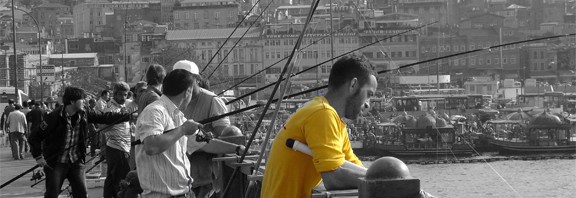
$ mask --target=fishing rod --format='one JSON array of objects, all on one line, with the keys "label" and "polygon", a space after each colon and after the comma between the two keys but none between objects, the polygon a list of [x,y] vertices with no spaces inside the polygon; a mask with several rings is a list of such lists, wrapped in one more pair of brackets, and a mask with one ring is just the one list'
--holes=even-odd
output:
[{"label": "fishing rod", "polygon": [[240,38],[236,41],[232,47],[220,61],[218,64],[208,76],[206,77],[207,79],[211,77],[218,69],[227,58],[233,51],[236,46],[240,43],[245,36],[250,30],[250,29],[254,24],[258,23],[258,21],[264,14],[265,10],[269,9],[268,8],[274,0],[271,0],[266,6],[260,15],[258,15],[258,16],[254,22],[250,24],[250,25]]},{"label": "fishing rod", "polygon": [[409,64],[401,66],[400,66],[396,69],[391,69],[379,71],[378,74],[381,74],[396,70],[399,70],[404,68],[411,67],[416,65],[435,61],[462,55],[469,54],[482,51],[487,50],[491,51],[493,49],[507,46],[537,41],[558,38],[567,37],[576,35],[576,33],[569,33],[571,34],[566,34],[550,36],[543,37],[512,42],[481,48],[462,52],[448,55],[434,58]]},{"label": "fishing rod", "polygon": [[[2,184],[1,186],[0,184],[0,189],[1,189],[12,183],[18,179],[29,173],[33,171],[37,168],[40,167],[38,164],[34,165],[34,166],[18,175]],[[82,141],[85,141],[97,134],[101,134],[99,133],[110,128],[114,125],[121,123],[121,121],[116,121],[115,123],[107,126],[101,129],[95,133],[90,136],[87,137],[83,140]],[[81,141],[80,141],[75,144],[70,146],[70,147],[64,149],[64,151],[70,150],[72,148],[78,145]],[[53,155],[48,157],[44,160],[52,159],[58,157],[59,154],[55,154]],[[121,120],[127,116],[133,116],[131,115],[137,111],[135,111],[133,112],[123,116],[118,120]]]},{"label": "fishing rod", "polygon": [[[289,58],[289,56],[285,56],[285,57],[279,60],[267,67],[262,69],[255,73],[245,78],[239,82],[233,85],[217,94],[215,94],[219,96],[225,93],[225,92],[234,88],[248,80],[263,72],[272,67]],[[302,48],[297,51],[301,51],[308,48],[309,47],[318,43],[318,42],[327,38],[331,36],[328,34],[318,39]],[[218,83],[212,86],[215,86],[226,83],[234,81],[233,79],[227,81]],[[336,31],[338,31],[342,30],[346,27],[343,27]]]},{"label": "fishing rod", "polygon": [[[395,69],[391,69],[380,71],[379,70],[378,74],[388,73],[387,72],[399,70],[404,68],[411,67],[416,65],[435,61],[448,58],[482,51],[487,50],[491,50],[495,48],[505,47],[506,46],[524,43],[550,39],[566,37],[572,36],[576,35],[576,33],[572,33],[570,34],[566,34],[550,36],[537,38],[518,41],[502,44],[471,50],[434,58],[405,65],[399,67]],[[328,62],[346,55],[358,50],[369,46],[398,35],[398,34],[385,38],[353,50],[316,65],[309,68],[303,70],[291,75],[298,75]],[[248,96],[263,90],[271,86],[273,84],[269,84],[264,86],[234,99],[227,102],[226,101],[226,105],[230,104]],[[421,26],[402,32],[402,33],[427,26],[438,22],[437,21]]]},{"label": "fishing rod", "polygon": [[[342,57],[359,50],[381,42],[392,38],[398,36],[402,35],[408,32],[414,31],[428,26],[437,23],[437,21],[406,30],[383,39],[377,40],[376,41],[363,46],[357,48],[345,53],[327,60],[308,68],[298,72],[290,75],[295,76],[308,71],[324,64]],[[248,96],[274,85],[274,83],[273,83],[266,85],[250,92],[226,102],[226,105],[230,104]],[[279,78],[280,81],[286,80],[283,78]]]},{"label": "fishing rod", "polygon": [[[312,4],[304,25],[296,43],[291,52],[290,57],[287,61],[279,77],[283,79],[284,75],[288,74],[289,76],[294,66],[292,62],[294,56],[297,50],[300,46],[306,32],[306,30],[319,4],[320,0],[316,0],[315,4]],[[250,148],[250,147],[263,120],[267,111],[272,103],[272,100],[282,81],[278,80],[275,85],[270,96],[268,101],[265,106],[247,144],[246,148]],[[224,190],[221,197],[225,197],[240,168],[241,167],[236,167]],[[248,152],[248,149],[245,149],[243,153],[238,161],[240,162],[244,161],[244,159]],[[286,81],[285,86],[288,85],[289,81]],[[280,102],[282,99],[280,97]]]},{"label": "fishing rod", "polygon": [[222,44],[211,58],[205,66],[201,71],[200,73],[202,73],[208,68],[210,64],[218,54],[221,50],[226,44],[231,37],[232,37],[235,32],[241,25],[244,21],[250,14],[254,8],[258,5],[261,0],[257,0],[259,1],[256,1],[249,11],[247,12],[246,13],[242,19],[236,26],[234,29]]}]

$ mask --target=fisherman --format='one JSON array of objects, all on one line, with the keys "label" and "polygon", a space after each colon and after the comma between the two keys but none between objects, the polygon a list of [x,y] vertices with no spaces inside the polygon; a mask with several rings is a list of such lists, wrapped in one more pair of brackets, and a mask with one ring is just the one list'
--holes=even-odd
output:
[{"label": "fisherman", "polygon": [[[353,152],[346,128],[346,124],[342,119],[350,119],[354,120],[358,118],[363,108],[369,108],[369,99],[376,93],[377,83],[373,65],[363,55],[348,55],[338,60],[333,66],[330,73],[327,91],[326,95],[313,98],[307,105],[297,110],[286,123],[275,139],[267,163],[262,186],[261,197],[311,197],[311,190],[323,181],[324,186],[329,190],[357,188],[360,181],[358,177],[363,177],[366,173],[365,169],[351,169],[343,168],[344,161],[350,161],[358,166],[362,166],[361,162]],[[291,150],[285,145],[288,138],[297,140],[309,146],[314,156],[311,158],[305,154]]]},{"label": "fisherman", "polygon": [[[203,134],[199,130],[203,126],[191,119],[187,120],[182,112],[186,110],[197,82],[191,72],[183,69],[176,69],[168,73],[163,82],[162,97],[144,108],[137,121],[136,128],[136,140],[143,143],[136,145],[136,169],[143,192],[142,197],[195,197],[190,189],[193,179],[190,175],[190,163],[186,155],[186,150],[190,153],[201,148],[207,152],[216,153],[231,153],[243,151],[246,147],[225,142],[215,139],[210,140],[202,138]],[[193,141],[188,141],[189,137]]]},{"label": "fisherman", "polygon": [[149,104],[159,99],[162,94],[160,90],[162,89],[162,83],[166,75],[166,72],[163,66],[156,64],[152,64],[148,69],[146,73],[147,87],[142,93],[138,95],[138,101],[136,101],[138,105],[138,109],[139,113]]},{"label": "fisherman", "polygon": [[55,198],[59,196],[64,179],[68,179],[72,190],[72,197],[79,198],[87,197],[87,193],[84,168],[85,168],[85,162],[87,130],[87,123],[113,124],[117,122],[127,121],[132,117],[128,114],[122,113],[101,113],[97,111],[88,110],[84,110],[84,104],[85,94],[84,90],[76,87],[67,87],[64,92],[63,99],[64,105],[49,113],[39,127],[35,129],[31,132],[29,140],[32,156],[35,158],[38,165],[43,168],[46,175],[46,188],[45,197],[50,198]]},{"label": "fisherman", "polygon": [[[104,183],[103,196],[105,198],[110,198],[117,197],[120,182],[130,170],[129,162],[131,143],[130,125],[127,120],[126,122],[121,122],[114,125],[103,131],[106,137],[106,160],[108,165],[106,178]],[[104,110],[104,112],[120,112],[127,113],[128,111],[126,105],[127,96],[130,88],[128,84],[122,81],[115,83],[114,82],[112,99],[108,102],[107,106]]]},{"label": "fisherman", "polygon": [[[190,100],[187,108],[183,111],[184,115],[187,119],[200,120],[204,120],[211,117],[219,116],[228,112],[226,105],[217,95],[201,86],[202,85],[208,85],[207,80],[203,80],[199,74],[199,70],[197,66],[194,62],[186,60],[182,60],[175,63],[173,69],[183,69],[192,73],[198,83],[194,85],[191,102]],[[216,174],[213,170],[212,158],[216,155],[215,154],[202,151],[197,151],[195,152],[190,152],[189,159],[191,163],[191,175],[194,180],[193,184],[192,184],[195,195],[200,198],[209,197],[219,190],[214,188],[213,181]],[[217,138],[221,136],[224,129],[231,125],[228,117],[225,117],[205,125],[202,129],[206,132],[210,132]],[[195,141],[190,139],[187,141]]]}]

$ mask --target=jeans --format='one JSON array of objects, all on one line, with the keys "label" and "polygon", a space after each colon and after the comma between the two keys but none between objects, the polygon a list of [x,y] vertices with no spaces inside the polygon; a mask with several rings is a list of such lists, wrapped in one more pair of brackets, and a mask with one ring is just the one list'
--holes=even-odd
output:
[{"label": "jeans", "polygon": [[107,174],[104,185],[104,189],[103,198],[113,198],[118,197],[119,187],[121,180],[125,178],[127,174],[130,170],[129,163],[129,153],[113,148],[109,146],[106,146],[106,160],[108,165]]},{"label": "jeans", "polygon": [[84,163],[80,162],[83,160],[78,160],[73,163],[60,163],[58,162],[48,165],[52,168],[45,167],[44,170],[46,178],[45,182],[46,186],[45,198],[56,198],[60,195],[60,190],[65,179],[69,179],[68,180],[72,189],[72,197],[77,198],[87,198],[87,191],[84,171],[85,167]]},{"label": "jeans", "polygon": [[10,132],[9,134],[10,138],[10,142],[12,153],[13,158],[16,159],[23,159],[23,155],[25,147],[26,142],[25,140],[24,133],[16,132]]}]

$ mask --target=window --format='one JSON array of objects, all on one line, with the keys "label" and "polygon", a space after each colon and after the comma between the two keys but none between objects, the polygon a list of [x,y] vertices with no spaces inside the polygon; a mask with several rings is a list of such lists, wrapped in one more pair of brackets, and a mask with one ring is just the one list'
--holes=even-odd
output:
[{"label": "window", "polygon": [[373,56],[373,53],[371,52],[365,52],[362,54],[368,58],[371,58],[372,60]]},{"label": "window", "polygon": [[486,64],[488,65],[492,64],[491,58],[488,57],[486,60]]},{"label": "window", "polygon": [[469,64],[473,66],[474,64],[475,66],[476,60],[475,58],[472,58],[468,61],[471,63]]},{"label": "window", "polygon": [[458,45],[454,45],[453,47],[453,51],[456,52],[460,51],[459,50]]},{"label": "window", "polygon": [[405,51],[405,57],[410,57],[410,51]]},{"label": "window", "polygon": [[516,57],[515,59],[514,57],[510,59],[511,64],[516,64]]},{"label": "window", "polygon": [[484,65],[484,59],[482,58],[478,58],[478,65]]},{"label": "window", "polygon": [[461,45],[460,47],[460,51],[466,51],[466,46],[465,45]]},{"label": "window", "polygon": [[458,66],[459,65],[459,61],[458,60],[454,60],[453,63],[454,66]]},{"label": "window", "polygon": [[494,60],[494,64],[499,64],[500,62],[500,58],[495,58]]},{"label": "window", "polygon": [[239,64],[239,75],[245,75],[244,64]]},{"label": "window", "polygon": [[465,66],[466,64],[466,59],[461,59],[460,61],[460,65]]},{"label": "window", "polygon": [[502,63],[504,64],[508,64],[508,58],[503,58]]}]

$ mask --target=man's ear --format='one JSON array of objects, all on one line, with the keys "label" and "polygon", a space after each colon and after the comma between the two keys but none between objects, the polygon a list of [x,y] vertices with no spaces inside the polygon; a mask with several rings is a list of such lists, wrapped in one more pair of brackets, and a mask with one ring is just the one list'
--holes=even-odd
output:
[{"label": "man's ear", "polygon": [[349,88],[349,93],[354,93],[355,89],[356,89],[360,86],[357,85],[359,85],[358,80],[355,76],[354,78],[350,80],[348,88]]}]

